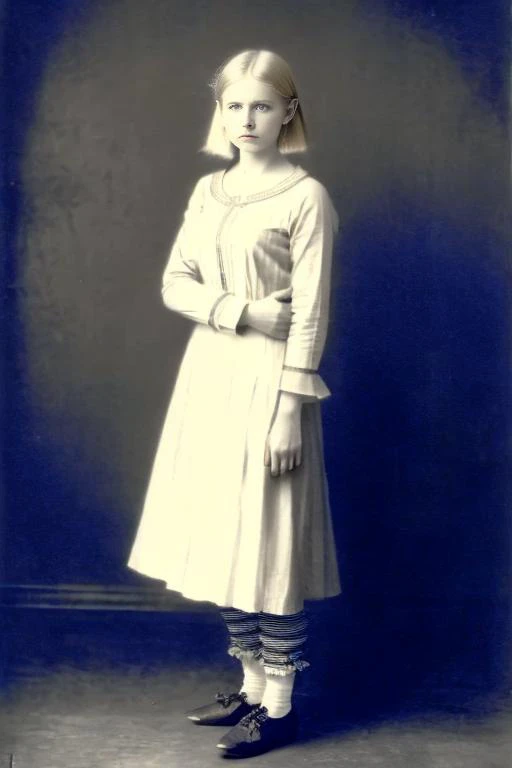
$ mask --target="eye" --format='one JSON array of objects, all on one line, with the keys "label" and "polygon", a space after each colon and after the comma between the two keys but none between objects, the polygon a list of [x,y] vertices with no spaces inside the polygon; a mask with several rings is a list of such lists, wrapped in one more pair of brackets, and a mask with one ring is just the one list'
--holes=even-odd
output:
[{"label": "eye", "polygon": [[240,106],[241,105],[237,103],[233,103],[228,106],[229,111],[230,110],[237,110]]},{"label": "eye", "polygon": [[264,112],[269,110],[267,109],[271,108],[267,105],[265,104],[257,104],[256,107],[259,111],[263,111]]}]

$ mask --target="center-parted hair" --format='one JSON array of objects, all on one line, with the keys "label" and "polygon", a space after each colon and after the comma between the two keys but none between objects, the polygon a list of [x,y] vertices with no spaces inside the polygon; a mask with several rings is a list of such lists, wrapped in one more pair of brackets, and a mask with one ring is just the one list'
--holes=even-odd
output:
[{"label": "center-parted hair", "polygon": [[[271,86],[285,99],[299,98],[291,69],[287,62],[278,54],[265,50],[246,50],[230,58],[220,66],[210,84],[216,103],[215,109],[206,141],[200,150],[206,153],[232,159],[236,154],[236,148],[226,137],[222,123],[220,105],[224,91],[230,84],[247,76],[257,79]],[[282,126],[277,143],[278,148],[283,154],[303,152],[307,149],[307,137],[305,123],[300,101],[293,117],[288,123]]]}]

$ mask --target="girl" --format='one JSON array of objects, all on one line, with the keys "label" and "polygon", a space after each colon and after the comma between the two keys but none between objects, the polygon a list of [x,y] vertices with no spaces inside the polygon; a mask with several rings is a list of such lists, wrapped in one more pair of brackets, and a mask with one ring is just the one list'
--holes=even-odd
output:
[{"label": "girl", "polygon": [[288,63],[270,51],[250,50],[236,55],[219,69],[214,80],[215,112],[203,151],[232,159],[227,168],[201,177],[195,186],[163,275],[162,295],[166,307],[194,321],[160,438],[137,535],[127,566],[166,582],[166,587],[194,599],[218,604],[230,637],[228,653],[241,660],[244,681],[239,692],[217,693],[216,700],[187,714],[195,724],[233,725],[217,745],[225,756],[251,756],[292,740],[298,726],[291,700],[295,674],[310,665],[303,657],[307,625],[303,600],[325,598],[341,593],[324,468],[320,402],[331,393],[317,371],[327,334],[332,252],[339,221],[326,189],[300,166],[290,163],[285,154],[306,150],[305,122]]}]

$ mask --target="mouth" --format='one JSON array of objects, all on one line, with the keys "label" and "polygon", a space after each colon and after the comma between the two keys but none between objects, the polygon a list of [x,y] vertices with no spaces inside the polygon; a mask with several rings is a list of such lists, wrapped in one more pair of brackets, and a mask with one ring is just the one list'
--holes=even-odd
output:
[{"label": "mouth", "polygon": [[238,138],[259,138],[255,135],[251,134],[245,134],[243,135],[242,135]]}]

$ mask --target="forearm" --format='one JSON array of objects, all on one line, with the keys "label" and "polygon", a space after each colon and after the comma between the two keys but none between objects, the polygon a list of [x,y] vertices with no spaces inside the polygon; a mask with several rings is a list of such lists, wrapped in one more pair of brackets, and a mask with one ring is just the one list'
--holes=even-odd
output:
[{"label": "forearm", "polygon": [[216,330],[236,333],[240,316],[245,300],[232,294],[201,283],[191,276],[185,273],[167,274],[163,281],[162,296],[165,305],[170,309],[182,315],[195,322],[207,324]]}]

